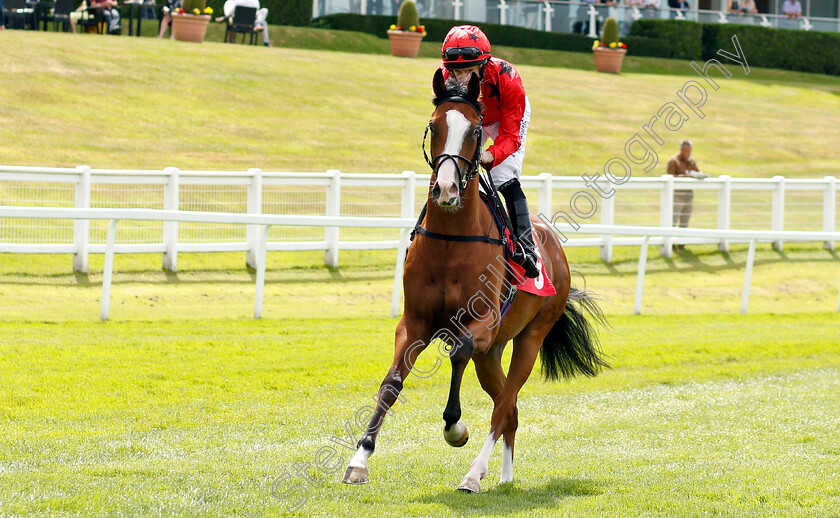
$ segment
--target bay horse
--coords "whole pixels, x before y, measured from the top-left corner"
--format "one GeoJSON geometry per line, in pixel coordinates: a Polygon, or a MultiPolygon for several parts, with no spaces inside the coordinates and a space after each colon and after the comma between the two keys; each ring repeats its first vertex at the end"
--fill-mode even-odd
{"type": "Polygon", "coordinates": [[[432,342],[443,343],[452,366],[449,396],[443,415],[445,440],[454,447],[464,446],[470,434],[461,420],[460,386],[468,361],[473,360],[479,382],[494,403],[489,434],[458,489],[469,492],[480,492],[480,481],[488,472],[489,458],[498,439],[504,437],[501,482],[513,482],[514,441],[518,425],[517,395],[529,376],[541,350],[543,376],[552,380],[581,374],[594,377],[605,364],[587,313],[603,321],[603,315],[588,292],[572,288],[569,266],[557,235],[532,214],[536,242],[540,243],[544,273],[556,289],[554,296],[539,296],[519,291],[500,322],[502,298],[515,280],[515,269],[504,268],[503,234],[479,194],[478,169],[482,141],[480,79],[474,74],[466,86],[452,79],[445,81],[439,69],[432,80],[436,106],[429,124],[432,175],[426,213],[409,250],[404,269],[404,313],[396,328],[394,360],[378,391],[378,403],[341,481],[351,484],[366,484],[369,474],[367,464],[385,416],[396,400],[420,353],[432,342]],[[501,362],[503,347],[513,339],[513,350],[508,373],[504,373],[501,362]]]}

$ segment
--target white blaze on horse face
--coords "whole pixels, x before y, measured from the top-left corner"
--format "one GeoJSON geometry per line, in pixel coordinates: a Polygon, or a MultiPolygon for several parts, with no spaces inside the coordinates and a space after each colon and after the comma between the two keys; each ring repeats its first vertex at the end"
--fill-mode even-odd
{"type": "MultiPolygon", "coordinates": [[[[460,111],[453,109],[446,112],[446,120],[448,128],[448,133],[443,153],[447,155],[460,155],[464,140],[471,126],[470,122],[460,111]]],[[[459,193],[458,178],[455,161],[446,158],[441,164],[437,172],[437,184],[441,192],[437,200],[439,204],[448,205],[453,198],[457,198],[459,193]]]]}

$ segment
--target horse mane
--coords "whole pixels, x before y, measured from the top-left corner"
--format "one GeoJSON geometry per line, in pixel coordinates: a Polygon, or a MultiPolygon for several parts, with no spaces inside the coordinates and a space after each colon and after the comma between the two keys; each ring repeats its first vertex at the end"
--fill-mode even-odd
{"type": "Polygon", "coordinates": [[[450,77],[445,82],[444,90],[432,100],[435,107],[439,107],[443,103],[452,101],[453,99],[457,99],[457,102],[465,102],[473,107],[480,116],[484,110],[484,106],[479,100],[470,98],[467,86],[459,82],[456,78],[450,77]]]}

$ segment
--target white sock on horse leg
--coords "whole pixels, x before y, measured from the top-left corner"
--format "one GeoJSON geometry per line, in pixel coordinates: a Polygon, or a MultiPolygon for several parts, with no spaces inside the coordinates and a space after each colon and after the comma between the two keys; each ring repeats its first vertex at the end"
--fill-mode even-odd
{"type": "Polygon", "coordinates": [[[480,480],[487,474],[489,467],[489,459],[496,442],[496,441],[493,437],[493,432],[491,431],[478,456],[472,463],[468,476],[470,475],[480,480]]]}
{"type": "Polygon", "coordinates": [[[367,468],[367,461],[370,456],[373,452],[368,450],[363,447],[359,447],[353,458],[351,460],[348,465],[350,467],[356,467],[367,468]]]}
{"type": "Polygon", "coordinates": [[[501,477],[500,479],[500,483],[513,482],[513,457],[512,450],[505,441],[503,444],[503,460],[501,477]]]}

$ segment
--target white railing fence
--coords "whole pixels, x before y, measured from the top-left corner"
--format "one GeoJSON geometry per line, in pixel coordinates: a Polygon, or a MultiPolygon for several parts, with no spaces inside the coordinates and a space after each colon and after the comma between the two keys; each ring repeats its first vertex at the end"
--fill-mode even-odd
{"type": "MultiPolygon", "coordinates": [[[[434,18],[517,26],[536,30],[583,33],[597,38],[600,34],[600,26],[607,17],[613,17],[618,21],[621,35],[628,35],[631,23],[638,19],[664,19],[687,20],[708,23],[754,25],[766,27],[810,31],[840,32],[840,20],[835,9],[823,9],[812,10],[808,0],[802,2],[803,16],[792,21],[781,12],[782,1],[777,0],[769,6],[773,13],[740,14],[728,12],[726,0],[713,0],[709,9],[698,9],[698,2],[691,2],[688,9],[671,8],[666,0],[661,0],[659,8],[622,5],[608,6],[591,2],[556,0],[427,0],[417,2],[420,19],[434,18]]],[[[381,0],[313,0],[313,17],[342,13],[348,13],[396,16],[400,3],[381,0]]]]}
{"type": "MultiPolygon", "coordinates": [[[[399,229],[401,233],[400,246],[397,247],[392,294],[391,316],[398,316],[406,249],[408,242],[408,231],[415,223],[413,218],[383,218],[334,216],[268,215],[159,210],[14,207],[0,206],[0,217],[43,220],[70,219],[76,222],[90,220],[108,220],[100,315],[101,320],[108,320],[110,312],[110,299],[117,230],[120,221],[152,221],[192,223],[211,223],[231,225],[252,225],[258,229],[255,253],[258,265],[256,279],[254,306],[254,318],[262,318],[269,230],[274,226],[289,226],[335,228],[386,228],[399,229]]],[[[840,233],[819,232],[700,229],[584,224],[580,229],[590,234],[641,236],[634,313],[641,314],[643,290],[649,244],[657,239],[664,241],[674,238],[718,240],[736,240],[750,242],[742,293],[741,312],[746,314],[749,297],[756,246],[759,241],[779,241],[826,242],[840,239],[840,233]]],[[[836,310],[840,313],[840,294],[836,310]]]]}
{"type": "MultiPolygon", "coordinates": [[[[238,172],[161,170],[155,171],[99,170],[81,166],[72,169],[0,166],[0,206],[151,209],[252,214],[289,214],[312,216],[416,217],[427,198],[430,175],[407,171],[397,174],[353,174],[332,170],[321,173],[267,172],[256,169],[238,172]]],[[[601,178],[594,184],[576,176],[554,176],[545,174],[521,177],[532,211],[561,226],[569,239],[564,246],[600,246],[602,260],[611,262],[614,246],[640,246],[642,237],[586,234],[581,230],[569,233],[568,222],[668,227],[672,222],[674,190],[695,191],[693,226],[706,228],[780,231],[787,230],[834,232],[838,225],[838,183],[832,175],[819,179],[789,179],[779,176],[766,179],[718,177],[700,181],[669,176],[634,178],[615,186],[601,178]],[[569,202],[580,192],[588,192],[597,206],[569,202]],[[591,185],[606,193],[615,188],[615,194],[602,199],[591,185]]],[[[259,228],[255,225],[232,225],[203,221],[179,221],[139,220],[124,224],[114,250],[119,253],[162,253],[164,269],[176,270],[179,252],[245,251],[247,264],[257,269],[257,243],[259,228]]],[[[73,254],[74,271],[88,271],[88,254],[106,252],[106,224],[103,220],[0,218],[0,252],[73,254]]],[[[403,232],[394,228],[368,227],[332,227],[273,225],[268,236],[268,251],[323,250],[327,266],[339,266],[339,250],[397,249],[403,232]]],[[[660,253],[670,258],[673,244],[716,243],[721,250],[728,250],[730,239],[717,236],[682,236],[662,239],[660,253]]],[[[833,239],[823,245],[833,251],[833,239]]],[[[781,250],[782,239],[772,245],[781,250]]]]}

